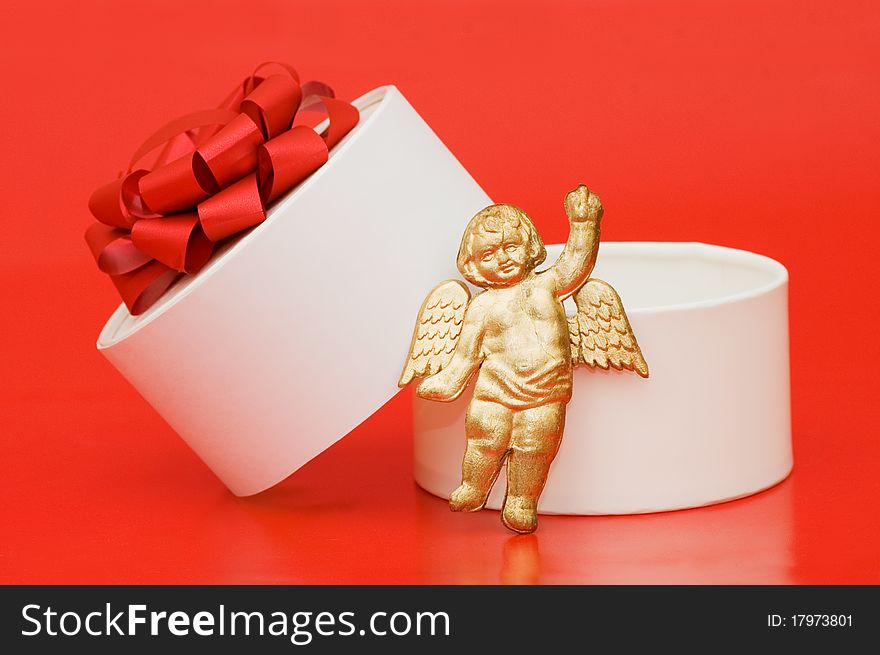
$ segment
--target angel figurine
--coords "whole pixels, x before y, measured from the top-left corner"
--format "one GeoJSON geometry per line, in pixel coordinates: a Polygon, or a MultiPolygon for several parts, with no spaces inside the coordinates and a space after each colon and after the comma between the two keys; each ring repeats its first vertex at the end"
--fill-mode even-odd
{"type": "Polygon", "coordinates": [[[507,488],[501,515],[502,523],[513,532],[530,533],[536,529],[538,502],[563,434],[567,404],[572,395],[572,367],[581,364],[604,369],[631,370],[646,378],[649,372],[616,290],[600,279],[588,279],[596,261],[603,208],[598,197],[583,184],[566,195],[565,208],[571,225],[568,240],[558,260],[544,271],[535,270],[546,258],[545,246],[526,212],[509,204],[493,204],[476,214],[465,228],[456,263],[464,279],[483,290],[472,298],[468,287],[458,280],[443,281],[429,293],[420,310],[399,387],[418,377],[417,395],[428,400],[448,402],[458,398],[476,373],[477,377],[465,421],[467,444],[462,466],[462,483],[448,499],[452,511],[482,510],[503,463],[507,460],[507,488]],[[562,301],[573,295],[578,313],[567,317],[562,301]]]}

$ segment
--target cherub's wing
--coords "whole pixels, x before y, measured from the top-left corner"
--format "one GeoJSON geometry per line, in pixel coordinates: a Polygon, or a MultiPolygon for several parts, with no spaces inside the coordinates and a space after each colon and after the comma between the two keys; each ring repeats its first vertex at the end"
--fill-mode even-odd
{"type": "Polygon", "coordinates": [[[421,378],[436,374],[445,367],[452,358],[460,335],[465,314],[470,298],[470,292],[464,284],[455,280],[448,280],[436,286],[428,295],[421,307],[414,331],[408,356],[398,386],[403,387],[415,377],[421,378]]]}
{"type": "Polygon", "coordinates": [[[610,367],[618,370],[627,369],[647,378],[649,374],[647,364],[642,354],[623,307],[622,301],[612,286],[602,280],[590,278],[574,296],[578,313],[568,317],[573,366],[581,364],[606,369],[610,367]]]}

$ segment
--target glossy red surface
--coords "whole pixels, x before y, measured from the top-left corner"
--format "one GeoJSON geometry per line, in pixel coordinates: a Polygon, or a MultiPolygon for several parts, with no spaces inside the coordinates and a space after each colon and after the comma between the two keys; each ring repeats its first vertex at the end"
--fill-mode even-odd
{"type": "Polygon", "coordinates": [[[118,5],[91,0],[74,4],[8,2],[0,31],[5,100],[2,106],[2,309],[0,582],[37,583],[562,583],[880,583],[880,416],[877,409],[877,218],[880,213],[880,87],[878,83],[880,8],[875,2],[754,1],[406,3],[164,2],[118,5]],[[286,59],[350,99],[379,84],[395,82],[492,197],[524,206],[551,242],[565,237],[562,193],[582,180],[598,191],[605,202],[604,238],[611,240],[698,240],[754,250],[782,261],[791,271],[791,341],[795,471],[783,484],[750,498],[696,510],[631,517],[544,517],[536,536],[513,536],[502,528],[495,512],[458,516],[412,483],[408,400],[399,396],[345,439],[274,489],[253,498],[235,499],[93,348],[98,331],[117,303],[109,282],[96,271],[81,235],[91,221],[85,205],[92,189],[113,177],[145,135],[167,119],[212,104],[254,64],[267,59],[286,59]]]}

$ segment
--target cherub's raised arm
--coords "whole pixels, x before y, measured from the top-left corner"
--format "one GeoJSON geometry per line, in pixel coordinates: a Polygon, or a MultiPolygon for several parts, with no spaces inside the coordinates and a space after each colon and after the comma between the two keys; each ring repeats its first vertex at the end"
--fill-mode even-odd
{"type": "Polygon", "coordinates": [[[485,312],[480,302],[471,301],[467,311],[453,356],[448,365],[439,372],[422,380],[417,387],[417,394],[424,399],[439,401],[452,401],[462,393],[470,378],[481,364],[483,358],[481,354],[485,312]]]}
{"type": "Polygon", "coordinates": [[[567,297],[579,289],[588,278],[595,264],[599,243],[599,224],[604,210],[597,195],[593,193],[583,184],[566,195],[565,206],[570,223],[570,233],[565,246],[559,258],[543,275],[550,275],[554,283],[556,294],[561,298],[567,297]]]}

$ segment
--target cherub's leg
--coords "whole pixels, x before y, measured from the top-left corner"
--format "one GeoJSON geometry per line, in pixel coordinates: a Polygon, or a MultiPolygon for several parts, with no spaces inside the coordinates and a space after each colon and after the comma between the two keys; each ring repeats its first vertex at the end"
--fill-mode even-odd
{"type": "Polygon", "coordinates": [[[467,439],[467,446],[462,465],[462,484],[450,495],[450,508],[454,511],[477,511],[484,506],[510,445],[513,411],[497,403],[473,399],[468,408],[465,424],[467,439]]]}
{"type": "Polygon", "coordinates": [[[523,533],[533,532],[537,527],[537,504],[545,484],[550,466],[558,450],[564,428],[565,403],[551,403],[546,405],[516,412],[513,417],[513,429],[507,471],[508,484],[501,520],[511,530],[523,533]]]}

